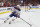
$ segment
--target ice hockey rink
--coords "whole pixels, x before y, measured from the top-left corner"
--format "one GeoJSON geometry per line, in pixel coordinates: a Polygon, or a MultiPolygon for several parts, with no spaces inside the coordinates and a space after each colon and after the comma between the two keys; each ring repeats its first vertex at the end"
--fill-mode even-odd
{"type": "MultiPolygon", "coordinates": [[[[40,27],[40,9],[31,9],[29,10],[25,12],[26,11],[21,11],[20,16],[22,18],[26,21],[32,25],[32,27],[40,27]]],[[[8,24],[8,22],[6,23],[2,22],[5,21],[3,20],[7,18],[6,17],[10,15],[10,13],[6,13],[4,14],[0,14],[0,27],[30,27],[30,25],[26,23],[19,18],[17,19],[13,22],[11,23],[13,24],[8,24]]]]}

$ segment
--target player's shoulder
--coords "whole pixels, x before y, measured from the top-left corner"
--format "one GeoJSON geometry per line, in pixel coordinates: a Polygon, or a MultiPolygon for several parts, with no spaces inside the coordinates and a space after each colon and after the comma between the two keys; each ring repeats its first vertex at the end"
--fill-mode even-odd
{"type": "Polygon", "coordinates": [[[13,7],[16,8],[18,7],[13,7]]]}
{"type": "Polygon", "coordinates": [[[17,10],[22,11],[20,9],[17,10]]]}
{"type": "Polygon", "coordinates": [[[21,8],[15,7],[13,8],[18,9],[19,9],[21,8]]]}
{"type": "Polygon", "coordinates": [[[16,7],[13,7],[16,9],[20,11],[21,11],[20,8],[16,7]]]}

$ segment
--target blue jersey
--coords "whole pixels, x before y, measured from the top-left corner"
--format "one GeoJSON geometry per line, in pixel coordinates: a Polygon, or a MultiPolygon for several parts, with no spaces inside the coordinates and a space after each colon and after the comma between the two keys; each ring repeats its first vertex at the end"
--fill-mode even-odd
{"type": "Polygon", "coordinates": [[[18,10],[21,11],[20,8],[17,9],[17,7],[13,7],[18,10]]]}
{"type": "Polygon", "coordinates": [[[11,17],[13,16],[16,17],[20,17],[19,14],[21,13],[18,11],[21,11],[20,8],[14,7],[13,13],[9,16],[11,17]]]}

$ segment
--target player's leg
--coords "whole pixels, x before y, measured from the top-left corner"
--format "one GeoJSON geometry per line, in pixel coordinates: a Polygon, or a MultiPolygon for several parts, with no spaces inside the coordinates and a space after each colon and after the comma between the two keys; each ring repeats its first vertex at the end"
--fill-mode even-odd
{"type": "Polygon", "coordinates": [[[4,23],[8,22],[6,21],[9,20],[13,15],[12,13],[11,16],[10,14],[4,22],[4,23]]]}
{"type": "Polygon", "coordinates": [[[6,21],[9,20],[10,16],[8,16],[4,22],[4,23],[8,22],[6,21]]]}
{"type": "Polygon", "coordinates": [[[9,19],[9,24],[11,24],[12,20],[14,22],[16,18],[17,17],[11,17],[13,18],[9,19]]]}
{"type": "Polygon", "coordinates": [[[16,17],[16,16],[17,15],[13,14],[9,17],[11,17],[13,18],[11,18],[8,20],[9,22],[10,25],[12,21],[15,21],[16,17]],[[13,17],[11,16],[15,16],[13,17]]]}
{"type": "Polygon", "coordinates": [[[8,21],[10,25],[12,21],[16,21],[14,20],[18,18],[16,17],[20,18],[20,15],[13,15],[14,17],[9,19],[8,21]]]}
{"type": "Polygon", "coordinates": [[[10,25],[12,21],[12,20],[14,17],[12,19],[12,17],[8,20],[7,21],[10,25]]]}

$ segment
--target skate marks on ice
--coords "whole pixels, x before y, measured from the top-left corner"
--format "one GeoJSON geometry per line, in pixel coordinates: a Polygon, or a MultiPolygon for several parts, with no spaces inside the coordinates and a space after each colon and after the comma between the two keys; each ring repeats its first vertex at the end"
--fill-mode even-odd
{"type": "Polygon", "coordinates": [[[16,19],[16,20],[11,23],[12,24],[4,23],[0,24],[0,27],[30,27],[30,26],[20,19],[16,19]]]}
{"type": "MultiPolygon", "coordinates": [[[[16,20],[11,22],[11,24],[7,23],[9,22],[5,23],[1,23],[0,26],[1,27],[30,27],[30,25],[29,25],[23,21],[19,18],[17,19],[16,20]]],[[[32,25],[32,27],[37,27],[33,25],[32,25]]]]}

